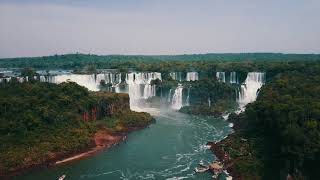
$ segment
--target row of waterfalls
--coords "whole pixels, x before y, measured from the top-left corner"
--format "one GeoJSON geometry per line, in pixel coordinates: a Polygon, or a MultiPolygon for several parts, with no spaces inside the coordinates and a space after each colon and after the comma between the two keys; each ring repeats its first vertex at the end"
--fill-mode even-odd
{"type": "MultiPolygon", "coordinates": [[[[161,100],[171,107],[172,109],[177,110],[184,106],[188,106],[190,97],[189,98],[190,87],[183,87],[181,80],[182,81],[195,81],[199,80],[199,76],[197,72],[190,72],[186,73],[176,72],[172,72],[168,75],[174,80],[179,81],[178,85],[175,89],[171,89],[166,93],[157,94],[157,85],[152,84],[152,80],[162,80],[161,73],[155,72],[132,72],[123,74],[116,72],[103,72],[105,73],[88,75],[84,74],[75,74],[69,73],[50,76],[41,75],[33,77],[33,79],[37,79],[42,82],[60,83],[68,81],[72,81],[84,86],[93,91],[98,91],[102,88],[100,83],[103,81],[108,86],[109,90],[119,93],[128,93],[130,97],[130,102],[131,108],[145,103],[146,100],[153,97],[160,96],[161,100]],[[125,74],[125,78],[121,76],[125,74]]],[[[265,73],[259,72],[249,72],[244,82],[240,84],[238,74],[235,72],[216,72],[216,79],[222,83],[238,84],[237,93],[237,101],[239,105],[239,112],[243,111],[246,105],[251,102],[255,101],[259,90],[265,82],[265,73]]],[[[17,77],[18,81],[22,82],[30,79],[27,77],[17,77]]],[[[5,78],[0,78],[0,81],[10,81],[10,77],[5,78]]],[[[211,106],[212,102],[208,98],[208,105],[211,106]]]]}
{"type": "Polygon", "coordinates": [[[179,82],[184,81],[194,81],[199,80],[199,77],[197,72],[189,72],[185,73],[179,72],[173,72],[169,73],[169,74],[172,79],[172,80],[181,81],[179,82]]]}
{"type": "MultiPolygon", "coordinates": [[[[199,76],[197,72],[189,72],[185,73],[179,72],[173,72],[169,73],[170,77],[174,80],[179,81],[194,81],[199,80],[199,76]]],[[[239,84],[239,77],[238,77],[236,72],[228,72],[230,73],[228,77],[226,73],[227,72],[216,72],[216,79],[220,81],[221,82],[228,82],[232,84],[239,84]]]]}
{"type": "Polygon", "coordinates": [[[221,81],[219,82],[224,82],[224,83],[228,82],[232,84],[239,84],[239,75],[238,77],[236,72],[230,72],[228,81],[227,79],[226,72],[216,72],[216,76],[217,80],[221,81]]]}

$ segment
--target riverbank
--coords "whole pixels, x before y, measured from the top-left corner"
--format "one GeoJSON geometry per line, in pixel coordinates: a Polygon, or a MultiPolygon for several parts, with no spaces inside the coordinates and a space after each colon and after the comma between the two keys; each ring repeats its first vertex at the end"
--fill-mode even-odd
{"type": "Polygon", "coordinates": [[[224,167],[235,180],[245,180],[250,179],[259,180],[262,178],[263,164],[260,158],[261,154],[262,139],[259,137],[250,135],[246,130],[242,128],[244,124],[232,120],[228,120],[234,124],[233,128],[235,132],[224,139],[218,142],[208,142],[207,145],[210,145],[210,150],[214,153],[218,160],[224,163],[224,167]]]}
{"type": "Polygon", "coordinates": [[[218,160],[224,163],[224,169],[227,170],[231,177],[232,176],[234,180],[242,179],[241,176],[241,175],[234,167],[234,163],[238,160],[236,159],[231,159],[225,158],[226,153],[227,153],[224,149],[226,146],[227,141],[229,141],[233,138],[234,134],[232,134],[220,142],[209,142],[206,144],[210,146],[210,150],[214,153],[218,160]]]}
{"type": "Polygon", "coordinates": [[[126,135],[124,134],[117,134],[113,133],[106,129],[101,129],[97,131],[94,136],[94,147],[89,148],[87,151],[64,158],[60,160],[55,162],[54,165],[59,165],[73,161],[81,159],[92,156],[101,151],[109,149],[111,147],[120,143],[126,139],[126,135]]]}
{"type": "Polygon", "coordinates": [[[153,120],[143,126],[133,127],[128,128],[124,131],[116,132],[110,129],[104,127],[100,127],[96,132],[92,138],[89,146],[88,147],[75,152],[63,153],[55,152],[57,153],[50,153],[49,159],[42,163],[38,164],[34,164],[30,166],[21,168],[10,172],[1,172],[0,179],[10,179],[11,177],[20,175],[29,171],[35,171],[44,168],[51,168],[55,166],[59,166],[62,165],[83,159],[91,157],[97,154],[107,150],[112,147],[117,145],[126,140],[128,134],[134,131],[141,130],[149,126],[150,124],[156,122],[153,120]]]}
{"type": "Polygon", "coordinates": [[[125,131],[119,132],[115,132],[104,127],[99,129],[95,134],[93,140],[95,145],[93,147],[89,147],[85,152],[74,154],[70,156],[64,158],[55,162],[53,165],[61,165],[70,162],[93,156],[98,153],[107,150],[112,147],[117,145],[126,140],[128,134],[134,131],[141,130],[149,126],[149,124],[148,124],[143,127],[133,127],[129,128],[125,131]]]}

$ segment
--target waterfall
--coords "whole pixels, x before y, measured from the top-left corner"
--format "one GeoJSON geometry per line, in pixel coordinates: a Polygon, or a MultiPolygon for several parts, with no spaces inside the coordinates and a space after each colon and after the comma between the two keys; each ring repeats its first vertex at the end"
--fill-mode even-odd
{"type": "Polygon", "coordinates": [[[102,74],[95,74],[97,75],[91,74],[64,74],[45,76],[40,76],[40,81],[43,82],[60,83],[68,81],[76,82],[78,84],[87,88],[92,91],[99,91],[100,89],[100,84],[101,80],[104,80],[106,84],[110,83],[115,89],[115,93],[120,91],[118,86],[121,82],[121,75],[120,73],[106,72],[102,74]]]}
{"type": "Polygon", "coordinates": [[[42,75],[39,77],[40,82],[47,82],[47,80],[46,76],[42,75]]]}
{"type": "Polygon", "coordinates": [[[142,94],[140,90],[140,80],[138,76],[134,73],[128,73],[127,75],[126,73],[126,78],[125,80],[128,85],[128,92],[130,99],[130,105],[133,104],[135,104],[136,101],[141,98],[142,94]]]}
{"type": "Polygon", "coordinates": [[[112,86],[115,88],[115,92],[118,93],[120,92],[120,87],[119,86],[121,83],[121,73],[117,73],[115,77],[115,81],[116,83],[112,86]]]}
{"type": "Polygon", "coordinates": [[[182,98],[183,98],[182,94],[183,88],[181,84],[179,84],[177,88],[175,90],[172,100],[172,106],[171,104],[172,109],[179,110],[182,106],[182,98]]]}
{"type": "Polygon", "coordinates": [[[71,81],[76,83],[87,88],[92,91],[99,91],[99,83],[101,82],[97,82],[94,75],[93,74],[89,75],[85,74],[60,74],[62,75],[52,76],[52,78],[48,81],[51,81],[51,83],[56,83],[58,84],[64,82],[71,81]]]}
{"type": "Polygon", "coordinates": [[[225,77],[225,72],[216,72],[216,77],[218,81],[222,82],[226,82],[225,77]]]}
{"type": "Polygon", "coordinates": [[[154,80],[158,79],[161,80],[161,74],[159,73],[144,73],[144,80],[145,84],[144,89],[144,93],[143,97],[146,99],[150,97],[156,96],[156,92],[155,85],[151,85],[151,81],[154,80]]]}
{"type": "Polygon", "coordinates": [[[186,106],[189,106],[190,104],[190,86],[188,89],[188,92],[186,100],[186,106]]]}
{"type": "Polygon", "coordinates": [[[247,75],[247,77],[244,83],[242,84],[238,93],[238,97],[237,101],[239,105],[239,111],[236,112],[239,113],[245,110],[245,106],[249,103],[250,103],[256,100],[258,92],[258,91],[262,86],[265,82],[265,73],[257,72],[249,72],[247,75]]]}
{"type": "Polygon", "coordinates": [[[150,97],[152,97],[156,95],[156,90],[155,85],[151,85],[151,81],[157,79],[161,80],[161,73],[153,72],[145,73],[131,72],[133,73],[128,73],[126,76],[126,82],[128,85],[128,91],[130,98],[130,104],[133,105],[137,105],[140,99],[146,99],[150,97]]]}
{"type": "MultiPolygon", "coordinates": [[[[17,77],[17,78],[20,83],[24,82],[24,78],[22,77],[17,77]]],[[[7,78],[7,82],[9,82],[11,80],[11,76],[10,78],[7,78]]]]}
{"type": "Polygon", "coordinates": [[[143,97],[146,99],[150,97],[152,97],[156,95],[155,86],[153,86],[150,84],[145,84],[144,90],[143,97]]]}
{"type": "Polygon", "coordinates": [[[167,102],[170,103],[171,101],[171,95],[172,97],[171,93],[172,95],[172,89],[170,89],[169,92],[167,99],[167,102]]]}
{"type": "Polygon", "coordinates": [[[172,72],[168,74],[170,75],[170,76],[173,80],[182,81],[182,73],[180,72],[172,72]]]}
{"type": "Polygon", "coordinates": [[[198,80],[198,73],[196,72],[187,72],[186,81],[194,81],[198,80]]]}
{"type": "Polygon", "coordinates": [[[211,107],[211,101],[209,96],[208,101],[208,107],[211,107]]]}
{"type": "MultiPolygon", "coordinates": [[[[199,79],[198,77],[198,73],[196,72],[187,72],[186,77],[186,79],[184,80],[189,81],[195,81],[199,79]]],[[[181,81],[183,80],[182,73],[183,72],[170,72],[169,74],[172,79],[177,81],[181,81]]]]}
{"type": "MultiPolygon", "coordinates": [[[[10,82],[11,81],[11,77],[4,77],[6,78],[2,78],[1,77],[0,82],[10,82]]],[[[19,82],[23,82],[23,78],[21,81],[19,77],[17,77],[17,78],[19,82]]]]}
{"type": "Polygon", "coordinates": [[[238,84],[238,80],[236,74],[236,72],[230,72],[230,83],[233,84],[238,84]]]}
{"type": "Polygon", "coordinates": [[[99,83],[102,81],[100,80],[104,80],[107,85],[109,83],[113,85],[111,86],[115,86],[121,83],[121,73],[117,73],[107,72],[103,74],[97,74],[96,78],[96,82],[99,83]]]}

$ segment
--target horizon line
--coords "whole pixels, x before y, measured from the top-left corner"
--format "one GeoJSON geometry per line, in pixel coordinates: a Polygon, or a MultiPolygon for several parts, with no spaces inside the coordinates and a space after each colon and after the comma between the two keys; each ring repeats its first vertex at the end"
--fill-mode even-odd
{"type": "Polygon", "coordinates": [[[7,59],[27,58],[34,58],[49,57],[54,56],[73,55],[84,55],[103,56],[143,56],[147,57],[147,56],[151,57],[156,56],[182,56],[201,55],[220,54],[273,54],[292,55],[320,55],[320,51],[319,53],[309,53],[295,52],[291,53],[285,52],[269,52],[265,51],[267,52],[219,52],[221,53],[217,52],[197,53],[187,53],[167,54],[119,54],[102,54],[96,53],[98,54],[92,53],[88,53],[74,52],[59,54],[44,55],[32,56],[26,56],[6,57],[0,57],[0,60],[7,59]]]}

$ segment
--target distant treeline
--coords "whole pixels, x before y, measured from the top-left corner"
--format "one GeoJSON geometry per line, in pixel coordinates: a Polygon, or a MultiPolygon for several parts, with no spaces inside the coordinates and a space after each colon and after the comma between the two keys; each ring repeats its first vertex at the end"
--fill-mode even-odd
{"type": "Polygon", "coordinates": [[[156,56],[134,55],[112,55],[102,56],[86,54],[72,54],[37,57],[30,57],[12,58],[0,59],[0,68],[17,68],[30,67],[40,69],[50,69],[54,68],[61,69],[81,69],[89,65],[93,65],[97,68],[143,68],[142,64],[161,64],[164,66],[168,63],[172,65],[171,63],[181,64],[182,62],[189,65],[200,62],[208,62],[212,63],[227,62],[241,62],[245,61],[262,62],[273,62],[304,61],[315,61],[320,60],[320,54],[293,54],[271,53],[212,53],[210,54],[202,54],[180,55],[160,55],[156,56]]]}
{"type": "Polygon", "coordinates": [[[174,55],[152,56],[155,58],[163,60],[167,60],[198,61],[250,61],[295,61],[308,60],[306,61],[315,60],[320,60],[320,55],[318,54],[294,54],[272,53],[210,53],[208,54],[201,54],[179,55],[174,55]]]}

